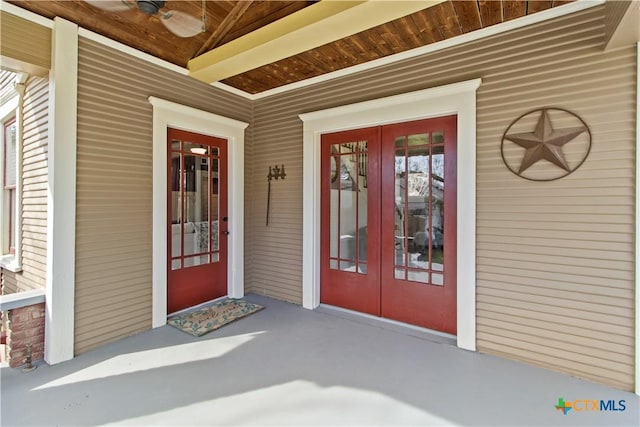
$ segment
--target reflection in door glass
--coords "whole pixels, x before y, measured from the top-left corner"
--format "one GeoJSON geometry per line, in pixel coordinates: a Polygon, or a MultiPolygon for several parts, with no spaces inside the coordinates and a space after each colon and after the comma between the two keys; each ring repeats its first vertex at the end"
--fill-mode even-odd
{"type": "MultiPolygon", "coordinates": [[[[171,153],[171,201],[171,257],[180,257],[182,253],[182,204],[180,195],[181,191],[181,159],[180,153],[171,153]]],[[[177,269],[181,268],[181,261],[177,260],[172,263],[172,269],[177,269]]],[[[180,142],[173,141],[172,147],[180,148],[180,142]]]]}
{"type": "MultiPolygon", "coordinates": [[[[210,183],[211,201],[211,248],[214,252],[219,250],[219,180],[218,176],[219,166],[219,159],[215,158],[211,160],[211,179],[207,181],[210,183]]],[[[213,148],[214,152],[217,154],[218,148],[213,148]]],[[[218,261],[216,257],[216,261],[212,260],[212,262],[218,261]]]]}
{"type": "Polygon", "coordinates": [[[215,156],[218,152],[218,148],[189,142],[173,140],[170,145],[172,149],[171,156],[170,181],[171,224],[171,266],[173,270],[206,264],[219,261],[218,204],[218,176],[219,158],[215,156]]]}
{"type": "MultiPolygon", "coordinates": [[[[445,184],[444,173],[444,145],[434,145],[431,148],[432,154],[431,158],[432,166],[430,220],[432,231],[432,237],[430,261],[430,267],[432,271],[438,271],[442,272],[444,269],[444,188],[445,184]]],[[[442,274],[432,274],[432,283],[438,285],[443,285],[442,274]]],[[[434,140],[443,142],[442,132],[438,133],[434,132],[434,140]]]]}
{"type": "Polygon", "coordinates": [[[394,210],[395,262],[396,268],[394,274],[394,278],[430,284],[442,285],[442,275],[433,275],[432,270],[443,271],[443,221],[444,157],[442,145],[435,145],[428,134],[417,134],[395,138],[395,203],[394,210]]]}
{"type": "Polygon", "coordinates": [[[358,141],[331,145],[330,174],[330,235],[329,242],[330,256],[329,265],[331,269],[337,269],[365,274],[367,270],[367,196],[368,145],[366,141],[358,141]]]}
{"type": "MultiPolygon", "coordinates": [[[[185,208],[184,255],[187,256],[209,252],[208,243],[208,229],[209,207],[207,194],[208,190],[208,178],[209,174],[207,157],[203,157],[185,153],[184,158],[185,167],[186,171],[185,176],[185,208]]],[[[208,257],[198,257],[190,259],[189,264],[185,258],[185,267],[208,263],[208,257]]]]}
{"type": "MultiPolygon", "coordinates": [[[[406,225],[406,190],[406,185],[405,180],[407,167],[406,163],[406,148],[396,149],[395,160],[395,184],[394,229],[395,263],[396,266],[406,266],[407,250],[406,225]]],[[[397,269],[395,274],[396,278],[406,279],[406,270],[404,269],[397,269]],[[402,276],[398,277],[400,271],[402,276]]],[[[396,147],[406,145],[406,140],[404,137],[396,138],[396,147]]]]}

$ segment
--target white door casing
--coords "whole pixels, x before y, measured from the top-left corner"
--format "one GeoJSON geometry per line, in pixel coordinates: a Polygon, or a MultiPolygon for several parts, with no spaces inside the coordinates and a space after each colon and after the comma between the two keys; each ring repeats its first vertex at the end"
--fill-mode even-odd
{"type": "Polygon", "coordinates": [[[166,234],[167,214],[167,129],[169,127],[227,139],[228,143],[228,212],[229,216],[228,279],[228,296],[232,298],[240,298],[244,296],[244,129],[249,125],[246,123],[151,96],[148,101],[153,105],[153,213],[152,298],[153,302],[152,315],[152,328],[166,325],[167,307],[167,238],[166,234]]]}
{"type": "Polygon", "coordinates": [[[457,209],[457,346],[469,350],[476,350],[476,233],[475,226],[476,208],[475,204],[476,194],[476,92],[481,83],[481,78],[354,104],[299,115],[303,123],[303,306],[308,309],[317,308],[320,302],[320,137],[324,133],[404,122],[456,114],[458,118],[457,175],[458,186],[457,209]]]}

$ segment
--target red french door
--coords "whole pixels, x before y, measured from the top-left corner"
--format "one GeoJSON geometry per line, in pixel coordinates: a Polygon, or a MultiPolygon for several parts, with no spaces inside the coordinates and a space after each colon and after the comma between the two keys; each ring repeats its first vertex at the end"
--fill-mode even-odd
{"type": "Polygon", "coordinates": [[[167,238],[168,242],[167,255],[168,262],[167,311],[171,313],[223,296],[227,293],[227,141],[223,139],[170,128],[167,132],[168,144],[168,211],[167,238]]]}
{"type": "Polygon", "coordinates": [[[444,117],[322,135],[321,144],[321,206],[321,302],[454,334],[456,330],[456,174],[457,116],[444,117]]]}
{"type": "Polygon", "coordinates": [[[321,180],[322,205],[321,210],[321,302],[371,314],[378,315],[380,303],[379,256],[379,186],[375,184],[379,179],[379,128],[369,128],[322,135],[321,142],[321,180]]]}

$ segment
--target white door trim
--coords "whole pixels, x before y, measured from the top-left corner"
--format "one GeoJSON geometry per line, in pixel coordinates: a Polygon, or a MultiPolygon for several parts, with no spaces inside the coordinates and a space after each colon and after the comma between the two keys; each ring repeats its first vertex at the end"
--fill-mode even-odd
{"type": "Polygon", "coordinates": [[[476,232],[475,227],[476,209],[475,205],[476,137],[476,91],[481,83],[481,78],[467,81],[354,104],[299,115],[304,124],[303,131],[303,307],[314,310],[320,302],[320,137],[325,133],[456,114],[458,119],[457,177],[458,181],[457,212],[457,346],[465,349],[476,350],[476,295],[475,266],[476,232]]]}
{"type": "Polygon", "coordinates": [[[166,234],[167,214],[167,127],[228,139],[228,168],[229,172],[228,191],[229,231],[231,237],[228,241],[228,297],[241,298],[244,294],[244,130],[249,124],[151,96],[148,101],[153,105],[153,216],[152,297],[153,301],[152,316],[152,327],[156,328],[166,324],[167,308],[167,238],[166,234]]]}
{"type": "Polygon", "coordinates": [[[637,62],[636,73],[636,94],[637,98],[636,103],[636,167],[635,171],[636,179],[635,185],[636,189],[635,200],[635,207],[636,211],[635,216],[635,262],[636,267],[635,270],[635,320],[635,393],[640,396],[640,266],[640,170],[640,43],[638,41],[636,58],[637,62]]]}

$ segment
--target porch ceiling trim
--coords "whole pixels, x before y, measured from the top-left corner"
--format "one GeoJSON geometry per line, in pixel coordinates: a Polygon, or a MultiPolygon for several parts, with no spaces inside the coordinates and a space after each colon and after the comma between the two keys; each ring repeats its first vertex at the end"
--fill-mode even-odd
{"type": "MultiPolygon", "coordinates": [[[[212,86],[250,100],[258,100],[352,74],[401,61],[407,59],[459,45],[520,28],[537,23],[571,14],[604,4],[606,0],[579,0],[571,3],[481,29],[450,39],[375,60],[276,88],[256,94],[250,94],[220,82],[212,83],[212,86]]],[[[79,35],[138,58],[178,73],[186,75],[190,73],[187,69],[168,62],[83,28],[79,28],[79,35]]],[[[1,0],[1,8],[7,12],[48,27],[53,27],[53,21],[1,0]]]]}

